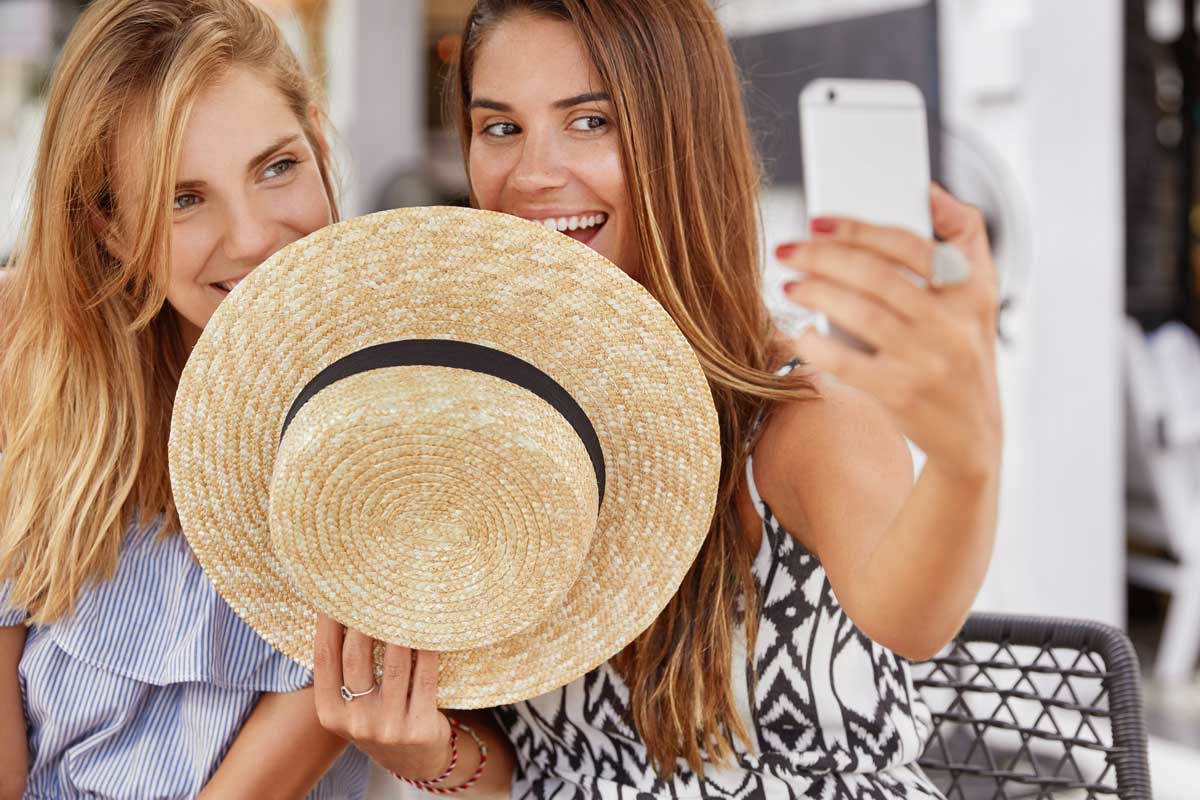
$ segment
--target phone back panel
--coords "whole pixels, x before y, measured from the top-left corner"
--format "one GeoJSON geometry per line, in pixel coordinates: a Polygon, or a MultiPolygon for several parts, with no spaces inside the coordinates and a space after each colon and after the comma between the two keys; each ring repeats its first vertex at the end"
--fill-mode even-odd
{"type": "Polygon", "coordinates": [[[928,238],[931,234],[929,203],[929,147],[924,104],[918,88],[906,82],[820,79],[809,84],[799,97],[804,170],[804,192],[809,218],[824,215],[849,216],[884,225],[903,227],[928,238]]]}

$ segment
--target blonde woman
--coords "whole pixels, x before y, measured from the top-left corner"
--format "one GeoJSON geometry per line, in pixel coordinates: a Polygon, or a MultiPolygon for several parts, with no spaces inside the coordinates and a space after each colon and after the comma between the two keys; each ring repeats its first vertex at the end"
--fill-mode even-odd
{"type": "Polygon", "coordinates": [[[245,0],[97,0],[86,9],[69,38],[53,78],[29,215],[12,271],[0,290],[0,577],[0,690],[0,797],[48,798],[318,797],[357,798],[366,795],[367,760],[317,725],[308,674],[260,640],[215,593],[179,533],[169,486],[167,444],[172,401],[183,362],[215,308],[248,272],[281,247],[333,221],[336,211],[319,115],[304,75],[272,22],[245,0]]]}
{"type": "MultiPolygon", "coordinates": [[[[994,533],[1001,432],[994,368],[995,276],[980,215],[936,188],[931,195],[935,228],[970,265],[963,282],[935,290],[919,289],[898,274],[896,263],[930,277],[936,244],[906,232],[844,219],[815,220],[812,240],[783,247],[779,259],[808,275],[787,290],[793,299],[821,310],[878,349],[869,356],[814,335],[791,341],[776,334],[761,297],[756,212],[757,172],[730,50],[707,0],[477,0],[465,29],[454,103],[475,205],[544,222],[599,251],[644,285],[669,312],[691,342],[708,376],[720,418],[724,458],[715,519],[696,563],[662,615],[620,655],[560,690],[484,715],[467,715],[489,751],[485,765],[475,743],[460,735],[458,765],[434,789],[465,788],[464,794],[547,798],[702,797],[906,798],[939,796],[916,764],[930,731],[928,712],[913,689],[907,660],[934,654],[959,629],[987,569],[994,533]],[[905,434],[926,452],[928,460],[915,486],[905,434]]],[[[436,654],[419,653],[414,670],[385,670],[383,691],[347,704],[337,687],[364,692],[372,681],[369,638],[322,618],[316,642],[316,699],[323,724],[354,740],[382,765],[413,781],[441,776],[450,758],[450,722],[434,705],[436,654]],[[411,681],[411,699],[400,708],[379,698],[404,697],[411,681]]],[[[405,653],[388,652],[385,663],[406,664],[405,653]]]]}

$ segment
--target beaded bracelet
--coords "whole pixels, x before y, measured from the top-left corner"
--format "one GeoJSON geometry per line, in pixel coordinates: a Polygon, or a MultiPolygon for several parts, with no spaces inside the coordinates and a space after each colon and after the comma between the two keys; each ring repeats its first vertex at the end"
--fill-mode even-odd
{"type": "Polygon", "coordinates": [[[408,778],[397,774],[397,777],[422,791],[435,794],[454,794],[465,790],[476,783],[482,775],[488,758],[487,748],[482,740],[471,727],[462,724],[452,717],[448,717],[451,727],[451,737],[452,753],[451,764],[444,773],[437,778],[426,780],[408,778]],[[456,766],[458,757],[456,729],[464,730],[474,741],[480,752],[480,763],[472,775],[463,783],[450,787],[442,787],[435,785],[446,779],[456,766]]]}

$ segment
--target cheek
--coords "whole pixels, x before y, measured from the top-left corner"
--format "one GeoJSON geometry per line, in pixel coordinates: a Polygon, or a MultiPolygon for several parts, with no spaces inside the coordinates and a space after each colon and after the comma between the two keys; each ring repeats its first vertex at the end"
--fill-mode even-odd
{"type": "Polygon", "coordinates": [[[204,271],[218,241],[218,233],[198,219],[174,226],[171,233],[170,260],[170,269],[165,293],[167,301],[181,317],[186,327],[202,329],[215,309],[216,300],[207,284],[204,271]]]}
{"type": "Polygon", "coordinates": [[[588,162],[592,185],[603,200],[615,209],[623,211],[629,207],[629,201],[620,154],[613,148],[607,148],[588,162]]]}
{"type": "Polygon", "coordinates": [[[619,238],[617,245],[620,250],[620,257],[625,258],[637,250],[636,240],[629,193],[624,174],[621,157],[615,147],[608,147],[596,153],[580,166],[583,179],[588,185],[590,191],[614,211],[617,217],[616,233],[619,238]]]}
{"type": "Polygon", "coordinates": [[[318,171],[314,170],[293,185],[280,209],[285,225],[303,237],[332,223],[332,210],[321,178],[318,171]]]}
{"type": "Polygon", "coordinates": [[[217,234],[200,220],[194,220],[191,225],[186,223],[173,226],[171,234],[170,259],[171,265],[168,286],[168,298],[172,292],[178,292],[197,282],[215,245],[217,234]]]}
{"type": "Polygon", "coordinates": [[[473,145],[469,153],[469,165],[471,188],[480,207],[485,210],[494,210],[500,208],[500,197],[503,189],[505,168],[497,154],[485,152],[484,148],[473,145]]]}

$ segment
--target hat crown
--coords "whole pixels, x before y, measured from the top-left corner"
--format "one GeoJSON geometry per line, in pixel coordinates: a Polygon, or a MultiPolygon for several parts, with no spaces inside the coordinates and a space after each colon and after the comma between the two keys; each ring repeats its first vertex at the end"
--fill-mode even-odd
{"type": "Polygon", "coordinates": [[[299,592],[323,612],[378,639],[421,649],[452,651],[487,646],[521,632],[558,606],[578,577],[597,522],[598,490],[593,464],[577,433],[555,408],[533,392],[491,375],[450,367],[406,366],[372,370],[343,379],[314,395],[294,416],[280,445],[270,480],[269,527],[275,554],[299,592]],[[438,578],[448,572],[463,576],[453,586],[438,578]],[[382,606],[392,610],[383,621],[374,609],[382,606]]]}

